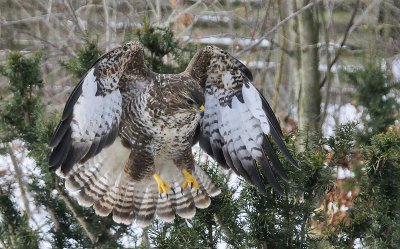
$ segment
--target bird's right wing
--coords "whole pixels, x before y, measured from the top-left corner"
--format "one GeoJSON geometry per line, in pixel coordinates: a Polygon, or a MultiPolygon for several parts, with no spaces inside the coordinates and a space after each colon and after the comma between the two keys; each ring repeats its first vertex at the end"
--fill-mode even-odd
{"type": "Polygon", "coordinates": [[[51,169],[60,169],[61,175],[66,175],[77,162],[82,163],[98,154],[104,148],[113,143],[118,134],[122,110],[121,79],[124,75],[126,68],[133,62],[144,65],[143,50],[142,46],[138,43],[134,42],[130,42],[122,46],[115,48],[101,57],[86,74],[75,88],[69,98],[66,104],[60,121],[55,131],[52,139],[50,143],[52,150],[49,161],[49,165],[51,169]]]}
{"type": "Polygon", "coordinates": [[[262,177],[266,178],[275,190],[282,193],[282,188],[276,179],[275,174],[286,180],[286,175],[272,145],[270,137],[274,141],[279,149],[293,165],[297,165],[282,140],[282,133],[278,122],[272,110],[265,99],[252,83],[252,76],[250,72],[243,64],[223,50],[213,46],[208,46],[200,50],[189,65],[187,71],[205,88],[205,105],[204,114],[200,122],[199,141],[200,147],[204,150],[221,165],[230,168],[236,173],[255,186],[261,193],[266,194],[262,177]]]}

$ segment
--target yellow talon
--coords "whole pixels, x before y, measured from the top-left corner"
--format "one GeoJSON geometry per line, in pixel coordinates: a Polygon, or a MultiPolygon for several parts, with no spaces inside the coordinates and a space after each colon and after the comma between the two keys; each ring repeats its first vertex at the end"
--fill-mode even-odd
{"type": "Polygon", "coordinates": [[[160,176],[156,173],[152,175],[154,176],[153,177],[157,183],[158,187],[158,190],[160,194],[164,193],[168,193],[169,190],[171,190],[171,186],[167,183],[162,180],[160,176]]]}
{"type": "Polygon", "coordinates": [[[182,172],[185,178],[185,182],[182,185],[182,189],[186,189],[187,188],[189,184],[196,189],[198,189],[200,188],[198,183],[196,179],[185,169],[183,169],[182,172]]]}
{"type": "Polygon", "coordinates": [[[200,111],[203,111],[205,107],[203,106],[205,105],[201,105],[199,108],[200,111]]]}

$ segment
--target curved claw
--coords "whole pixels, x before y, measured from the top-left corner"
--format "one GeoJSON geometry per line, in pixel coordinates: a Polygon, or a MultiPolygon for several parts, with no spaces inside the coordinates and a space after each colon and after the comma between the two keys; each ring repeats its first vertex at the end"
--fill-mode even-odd
{"type": "Polygon", "coordinates": [[[153,177],[157,183],[158,187],[158,190],[160,194],[164,193],[167,194],[172,188],[169,184],[162,180],[162,178],[156,173],[152,175],[154,176],[153,177]]]}
{"type": "Polygon", "coordinates": [[[183,169],[182,172],[184,176],[185,180],[185,182],[181,185],[182,189],[186,189],[190,184],[190,186],[196,188],[194,189],[199,189],[200,187],[196,179],[185,169],[183,169]]]}

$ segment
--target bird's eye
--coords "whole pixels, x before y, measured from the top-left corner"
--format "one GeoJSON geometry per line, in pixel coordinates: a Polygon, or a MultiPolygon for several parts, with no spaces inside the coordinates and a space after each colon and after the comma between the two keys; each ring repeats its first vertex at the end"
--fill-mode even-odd
{"type": "Polygon", "coordinates": [[[187,99],[186,101],[188,105],[193,105],[196,103],[191,99],[187,99]]]}

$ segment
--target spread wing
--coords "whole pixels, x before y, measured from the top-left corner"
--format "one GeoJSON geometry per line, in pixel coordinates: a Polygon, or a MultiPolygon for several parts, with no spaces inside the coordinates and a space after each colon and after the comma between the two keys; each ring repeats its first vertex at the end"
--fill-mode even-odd
{"type": "Polygon", "coordinates": [[[222,166],[229,168],[255,186],[261,193],[266,194],[262,178],[265,177],[275,190],[282,193],[282,189],[275,177],[275,174],[286,180],[287,177],[271,143],[271,138],[293,166],[297,165],[282,140],[282,132],[278,122],[272,110],[266,100],[257,89],[253,86],[251,73],[244,65],[224,51],[214,46],[208,46],[199,51],[189,65],[186,71],[192,75],[195,79],[199,80],[205,89],[205,105],[204,114],[200,124],[199,141],[200,147],[204,150],[222,166]]]}
{"type": "Polygon", "coordinates": [[[98,60],[81,80],[75,88],[69,98],[63,111],[62,118],[55,131],[52,139],[50,143],[52,150],[49,161],[50,168],[55,169],[60,168],[62,174],[67,174],[71,169],[74,164],[78,162],[82,163],[96,155],[104,148],[113,143],[118,134],[122,108],[121,84],[120,80],[126,68],[133,58],[136,60],[145,60],[140,56],[143,52],[142,47],[139,43],[131,42],[116,48],[104,55],[98,60]]]}

